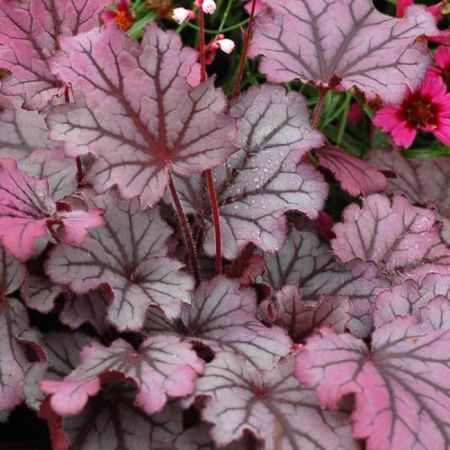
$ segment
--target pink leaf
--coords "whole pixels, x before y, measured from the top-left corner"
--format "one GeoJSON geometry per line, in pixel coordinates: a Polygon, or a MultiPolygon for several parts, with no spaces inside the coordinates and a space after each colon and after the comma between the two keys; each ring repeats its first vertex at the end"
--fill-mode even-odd
{"type": "Polygon", "coordinates": [[[446,276],[432,273],[425,277],[419,285],[413,280],[408,279],[401,284],[380,293],[376,298],[374,305],[374,323],[377,328],[393,320],[397,317],[409,315],[418,315],[421,308],[425,307],[436,297],[441,296],[450,297],[450,276],[446,276]]]}
{"type": "Polygon", "coordinates": [[[92,152],[97,156],[87,176],[98,191],[104,191],[117,183],[122,196],[128,198],[140,195],[142,202],[151,206],[161,198],[167,185],[169,169],[181,175],[190,175],[221,164],[235,149],[230,141],[234,136],[234,121],[222,113],[226,105],[224,94],[215,89],[212,80],[192,88],[185,79],[196,63],[197,55],[194,50],[182,47],[180,37],[171,31],[164,32],[151,23],[140,46],[115,27],[111,26],[72,38],[62,39],[61,44],[65,53],[55,58],[55,69],[63,80],[72,85],[77,100],[76,105],[57,106],[49,116],[52,138],[65,141],[67,153],[73,156],[92,152]],[[136,86],[146,86],[143,90],[136,86]]]}
{"type": "Polygon", "coordinates": [[[142,408],[147,414],[152,414],[160,411],[167,401],[168,396],[175,397],[186,396],[193,391],[195,377],[203,371],[203,362],[196,355],[189,344],[183,343],[177,338],[173,336],[155,336],[144,341],[137,353],[128,343],[120,339],[114,341],[110,347],[105,347],[94,341],[81,352],[81,364],[71,374],[61,381],[43,380],[40,386],[45,393],[52,394],[51,404],[53,409],[62,416],[78,414],[84,407],[89,397],[97,394],[100,388],[101,375],[112,373],[119,373],[131,380],[136,384],[138,391],[136,398],[136,404],[142,408]]]}
{"type": "Polygon", "coordinates": [[[380,169],[373,165],[349,154],[342,150],[330,145],[325,145],[315,152],[317,153],[319,165],[332,172],[335,177],[341,184],[341,188],[353,196],[366,195],[378,192],[383,192],[387,186],[387,179],[380,169]]]}
{"type": "MultiPolygon", "coordinates": [[[[60,245],[52,251],[47,266],[47,273],[54,282],[68,285],[78,294],[84,294],[107,283],[115,297],[108,310],[108,319],[121,330],[129,329],[136,330],[142,326],[148,305],[158,305],[170,319],[180,315],[182,302],[190,302],[190,292],[194,286],[192,278],[180,270],[183,266],[180,262],[166,257],[167,251],[166,241],[172,232],[169,226],[161,220],[158,208],[141,210],[137,201],[124,201],[112,200],[106,208],[104,215],[105,226],[91,230],[84,244],[80,246],[60,245]]],[[[99,199],[100,207],[103,201],[99,199]]]]}
{"type": "MultiPolygon", "coordinates": [[[[284,214],[291,210],[299,211],[312,218],[316,217],[324,205],[328,190],[322,176],[312,165],[305,163],[299,164],[303,155],[312,148],[322,145],[323,139],[321,134],[314,130],[309,123],[305,100],[299,94],[292,92],[287,94],[283,88],[269,85],[264,85],[250,89],[235,102],[230,111],[231,115],[237,119],[239,151],[233,154],[226,164],[217,168],[214,173],[220,207],[223,241],[227,243],[223,248],[223,256],[233,260],[250,241],[265,251],[272,252],[278,250],[283,243],[286,233],[284,214]]],[[[189,185],[201,185],[200,181],[186,180],[176,180],[188,211],[192,211],[199,201],[189,188],[189,185]]],[[[215,254],[213,227],[209,225],[205,241],[205,248],[208,254],[215,254]]]]}
{"type": "Polygon", "coordinates": [[[321,329],[321,334],[311,337],[298,356],[296,374],[299,380],[316,389],[320,403],[329,409],[336,409],[340,400],[347,394],[354,393],[357,398],[353,415],[353,435],[358,439],[367,439],[367,449],[400,450],[420,449],[425,450],[430,448],[445,449],[449,440],[450,421],[448,413],[450,406],[449,386],[450,372],[450,330],[425,331],[415,317],[408,316],[394,321],[376,330],[372,338],[372,349],[368,349],[365,343],[347,334],[338,335],[330,329],[321,329]]]}
{"type": "Polygon", "coordinates": [[[280,83],[299,79],[304,82],[312,82],[319,86],[328,87],[337,86],[342,89],[348,90],[355,86],[364,93],[369,100],[378,96],[386,102],[400,103],[408,87],[414,89],[421,82],[430,61],[422,46],[415,44],[416,39],[423,35],[438,35],[439,31],[432,16],[421,6],[412,7],[405,18],[398,19],[382,14],[375,9],[371,1],[367,0],[329,2],[324,0],[319,0],[312,4],[305,0],[267,0],[267,5],[274,10],[273,16],[264,16],[257,19],[249,56],[264,55],[259,69],[272,81],[280,83]]]}
{"type": "Polygon", "coordinates": [[[341,413],[330,413],[322,411],[316,400],[313,391],[299,384],[292,375],[295,361],[292,356],[284,360],[270,372],[260,372],[238,355],[226,352],[217,356],[206,368],[204,376],[198,379],[196,385],[196,395],[207,397],[203,418],[214,425],[211,431],[211,436],[220,448],[242,437],[245,432],[250,432],[265,443],[265,448],[269,450],[281,449],[288,450],[324,448],[328,449],[343,448],[350,450],[357,448],[351,436],[347,414],[341,413]]]}
{"type": "Polygon", "coordinates": [[[48,182],[44,179],[37,179],[18,169],[16,161],[9,159],[2,159],[0,163],[0,238],[5,246],[17,259],[24,261],[32,256],[36,240],[48,236],[48,227],[54,224],[64,225],[65,229],[64,239],[73,242],[81,243],[84,239],[86,232],[85,228],[97,227],[103,223],[99,211],[86,212],[78,211],[59,213],[56,209],[56,204],[50,196],[48,182]],[[81,224],[75,222],[75,230],[73,217],[78,215],[90,217],[81,224]]]}
{"type": "Polygon", "coordinates": [[[309,302],[319,300],[321,295],[334,296],[344,296],[350,298],[352,319],[347,326],[353,333],[366,337],[372,326],[372,310],[375,297],[381,290],[389,286],[389,282],[380,275],[378,267],[372,263],[365,263],[356,259],[344,264],[340,263],[333,254],[329,245],[320,241],[315,233],[293,229],[290,234],[283,248],[277,254],[265,256],[267,274],[267,278],[275,289],[280,289],[287,284],[297,284],[305,301],[309,302]]]}
{"type": "Polygon", "coordinates": [[[79,245],[83,244],[90,228],[95,228],[103,225],[102,211],[97,209],[88,211],[76,210],[64,213],[60,213],[59,217],[64,226],[64,242],[68,244],[79,245]]]}
{"type": "Polygon", "coordinates": [[[346,296],[331,296],[324,294],[320,296],[318,302],[305,302],[302,297],[298,287],[294,285],[287,285],[276,293],[275,299],[269,299],[260,304],[260,311],[270,320],[276,324],[288,330],[290,336],[295,342],[299,342],[314,331],[324,326],[329,326],[337,332],[344,332],[347,325],[351,318],[350,310],[351,306],[350,299],[346,296]],[[274,318],[270,318],[272,312],[274,318]]]}
{"type": "Polygon", "coordinates": [[[434,211],[413,206],[404,198],[400,196],[393,197],[392,203],[388,198],[378,194],[365,197],[362,208],[353,203],[345,209],[341,223],[335,225],[336,238],[332,243],[333,250],[341,260],[348,261],[357,258],[378,263],[389,273],[392,278],[397,278],[399,273],[419,280],[424,277],[427,273],[436,272],[443,274],[450,274],[450,257],[447,246],[441,241],[434,211]]]}
{"type": "Polygon", "coordinates": [[[25,95],[24,105],[25,109],[44,109],[48,103],[56,96],[62,95],[64,91],[64,86],[51,72],[49,65],[49,58],[56,53],[59,48],[58,37],[63,36],[68,36],[87,31],[99,24],[99,14],[110,1],[106,0],[59,0],[57,6],[53,0],[29,0],[19,1],[3,1],[0,7],[0,66],[12,72],[12,76],[2,81],[2,91],[9,95],[25,95]]]}
{"type": "Polygon", "coordinates": [[[252,364],[263,370],[271,368],[280,358],[285,356],[290,352],[291,342],[285,331],[277,327],[267,327],[256,319],[257,304],[255,292],[248,288],[240,288],[239,282],[216,276],[212,281],[202,283],[198,289],[194,292],[192,305],[184,310],[181,318],[183,329],[179,330],[169,323],[163,324],[156,315],[156,323],[153,319],[155,315],[151,314],[145,326],[147,331],[156,332],[174,331],[192,341],[206,345],[214,352],[227,351],[243,354],[252,364]]]}
{"type": "Polygon", "coordinates": [[[443,329],[450,330],[450,298],[442,296],[438,296],[428,303],[425,307],[420,310],[421,328],[428,330],[438,330],[443,329]]]}
{"type": "Polygon", "coordinates": [[[27,157],[34,151],[38,149],[55,149],[59,144],[48,140],[48,130],[44,120],[44,116],[34,111],[26,111],[21,108],[22,101],[20,97],[10,97],[0,96],[0,158],[12,158],[19,161],[27,157]]]}

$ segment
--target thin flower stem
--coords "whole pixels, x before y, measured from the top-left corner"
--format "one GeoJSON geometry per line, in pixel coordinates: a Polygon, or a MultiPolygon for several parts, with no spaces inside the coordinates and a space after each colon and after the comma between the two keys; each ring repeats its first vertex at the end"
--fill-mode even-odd
{"type": "MultiPolygon", "coordinates": [[[[213,219],[215,239],[215,247],[216,251],[215,260],[215,264],[216,274],[222,274],[222,253],[221,230],[220,218],[218,201],[214,185],[212,170],[208,168],[205,172],[213,219]]],[[[207,78],[206,68],[205,51],[204,15],[202,8],[200,6],[199,15],[200,41],[199,46],[200,56],[201,74],[200,78],[201,82],[205,82],[207,78]]]]}
{"type": "Polygon", "coordinates": [[[201,281],[199,269],[196,255],[196,251],[190,228],[178,194],[171,174],[169,172],[169,186],[173,202],[173,204],[181,229],[187,253],[187,257],[190,270],[195,279],[196,285],[199,285],[201,281]]]}
{"type": "Polygon", "coordinates": [[[312,127],[317,128],[324,105],[325,101],[328,91],[327,89],[320,89],[320,92],[319,99],[316,105],[314,110],[313,115],[311,122],[312,127]]]}
{"type": "Polygon", "coordinates": [[[242,79],[244,73],[247,56],[248,50],[250,43],[252,33],[255,14],[256,4],[256,0],[252,0],[251,9],[248,26],[245,33],[243,50],[239,64],[239,67],[237,77],[235,81],[232,98],[236,98],[240,91],[242,79]]]}

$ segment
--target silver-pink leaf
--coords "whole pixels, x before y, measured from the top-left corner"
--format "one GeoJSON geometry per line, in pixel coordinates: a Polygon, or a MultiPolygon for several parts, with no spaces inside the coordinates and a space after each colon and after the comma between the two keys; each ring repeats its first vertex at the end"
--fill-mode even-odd
{"type": "Polygon", "coordinates": [[[416,39],[423,35],[435,35],[439,33],[432,16],[421,6],[410,7],[405,18],[399,19],[388,16],[377,11],[370,0],[347,0],[339,1],[317,0],[313,2],[306,0],[266,0],[267,5],[273,10],[273,15],[265,15],[257,19],[250,49],[250,56],[264,55],[259,68],[271,81],[281,83],[299,79],[304,82],[312,82],[321,87],[337,87],[348,90],[355,86],[371,100],[377,96],[388,103],[400,103],[408,87],[414,89],[421,81],[430,61],[422,45],[415,44],[416,39]]]}
{"type": "Polygon", "coordinates": [[[59,49],[58,37],[74,35],[87,31],[99,24],[99,13],[111,2],[108,0],[42,0],[11,0],[0,3],[0,66],[13,74],[1,81],[1,90],[8,95],[25,96],[24,107],[28,109],[44,109],[53,98],[64,94],[64,86],[51,71],[49,64],[49,60],[59,49]]]}
{"type": "Polygon", "coordinates": [[[107,207],[104,214],[105,226],[91,231],[84,244],[80,246],[60,245],[51,252],[47,267],[47,273],[54,282],[69,285],[76,294],[84,294],[106,283],[112,291],[114,298],[108,310],[108,319],[121,330],[129,329],[138,330],[143,324],[146,310],[149,305],[159,306],[169,318],[179,317],[183,302],[190,302],[190,292],[194,286],[192,278],[180,270],[184,266],[178,261],[168,258],[166,241],[173,231],[161,218],[158,208],[141,210],[137,200],[117,201],[112,200],[107,207]]]}
{"type": "Polygon", "coordinates": [[[100,193],[117,183],[122,196],[129,198],[139,195],[144,204],[151,206],[161,198],[168,183],[169,171],[184,175],[192,175],[221,164],[235,149],[231,142],[235,133],[234,120],[222,114],[227,102],[222,92],[214,88],[213,79],[195,87],[189,85],[190,73],[198,71],[197,54],[194,50],[183,47],[179,36],[172,31],[164,32],[152,23],[147,29],[140,46],[113,25],[60,41],[64,52],[54,59],[54,67],[59,76],[73,88],[77,104],[55,107],[49,117],[52,138],[65,141],[67,154],[72,156],[93,152],[96,158],[86,177],[100,193]]]}
{"type": "Polygon", "coordinates": [[[162,410],[167,401],[168,396],[175,397],[187,396],[192,392],[197,375],[203,371],[204,363],[191,348],[190,344],[181,342],[177,337],[160,335],[146,339],[137,351],[121,338],[115,341],[108,348],[94,341],[83,349],[80,356],[81,364],[61,381],[43,380],[40,384],[43,391],[52,395],[51,404],[54,411],[61,415],[75,415],[81,412],[87,402],[88,397],[96,395],[99,391],[101,377],[110,373],[118,373],[135,383],[137,390],[136,404],[148,414],[153,414],[162,410]]]}
{"type": "Polygon", "coordinates": [[[446,245],[441,239],[439,227],[435,213],[430,210],[413,206],[404,197],[395,196],[392,201],[387,197],[375,194],[364,198],[362,208],[355,204],[349,206],[343,211],[342,222],[333,226],[337,237],[332,242],[333,249],[338,257],[344,262],[357,258],[367,261],[372,261],[381,265],[390,276],[395,279],[408,276],[419,281],[428,273],[433,272],[444,274],[450,274],[450,254],[446,245]]]}
{"type": "Polygon", "coordinates": [[[356,397],[355,408],[352,416],[353,434],[357,439],[367,439],[367,450],[402,450],[429,450],[431,441],[433,448],[443,450],[447,448],[450,437],[450,418],[448,413],[450,406],[450,329],[429,330],[427,325],[419,323],[415,316],[407,316],[393,321],[376,330],[372,337],[370,351],[364,342],[348,334],[337,335],[332,329],[323,328],[319,334],[310,338],[298,357],[296,371],[298,379],[316,390],[320,404],[335,411],[342,397],[353,393],[356,397]]]}
{"type": "Polygon", "coordinates": [[[206,396],[206,406],[202,413],[204,420],[213,424],[211,435],[215,442],[221,447],[241,438],[245,432],[250,432],[265,443],[265,450],[292,450],[343,449],[350,450],[358,448],[351,435],[348,417],[345,413],[331,413],[323,411],[318,404],[313,391],[298,383],[293,375],[295,358],[292,356],[280,362],[278,366],[271,371],[263,374],[238,355],[226,352],[220,354],[206,366],[205,373],[196,383],[196,395],[206,396]]]}

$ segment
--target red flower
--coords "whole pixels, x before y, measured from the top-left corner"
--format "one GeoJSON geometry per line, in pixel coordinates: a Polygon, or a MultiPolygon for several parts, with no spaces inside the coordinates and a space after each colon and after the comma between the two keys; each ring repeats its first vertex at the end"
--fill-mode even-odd
{"type": "Polygon", "coordinates": [[[106,11],[102,14],[102,18],[105,23],[114,22],[121,28],[125,31],[129,30],[133,24],[135,19],[133,14],[130,8],[130,0],[118,0],[116,4],[116,9],[111,11],[106,11]]]}
{"type": "Polygon", "coordinates": [[[450,93],[447,92],[446,87],[441,77],[437,76],[433,71],[429,71],[426,76],[422,85],[414,92],[409,91],[400,105],[389,105],[379,110],[376,114],[373,120],[374,124],[386,132],[390,132],[395,143],[400,146],[405,147],[410,147],[414,140],[419,130],[431,132],[440,140],[445,144],[450,145],[450,93]]]}

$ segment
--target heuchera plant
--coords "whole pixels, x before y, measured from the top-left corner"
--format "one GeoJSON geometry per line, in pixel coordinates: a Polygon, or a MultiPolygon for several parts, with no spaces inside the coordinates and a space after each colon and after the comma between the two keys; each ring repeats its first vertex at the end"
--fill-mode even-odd
{"type": "Polygon", "coordinates": [[[450,152],[450,34],[445,28],[450,5],[446,0],[427,6],[408,1],[379,1],[376,9],[370,0],[251,0],[246,4],[228,0],[197,0],[191,4],[149,0],[2,0],[0,10],[0,448],[72,450],[264,450],[448,450],[450,446],[450,152]]]}

